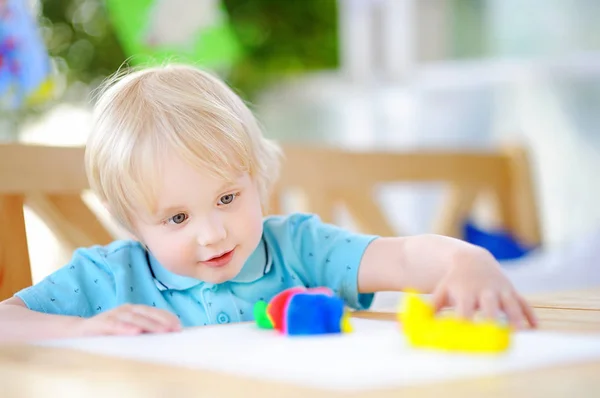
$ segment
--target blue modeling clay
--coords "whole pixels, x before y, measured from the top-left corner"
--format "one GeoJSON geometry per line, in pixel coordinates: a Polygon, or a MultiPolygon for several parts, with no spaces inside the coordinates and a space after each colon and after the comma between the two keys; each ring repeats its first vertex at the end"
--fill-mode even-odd
{"type": "Polygon", "coordinates": [[[287,309],[287,331],[288,335],[306,335],[325,334],[342,333],[340,321],[344,314],[344,302],[339,298],[321,294],[310,294],[296,293],[290,299],[287,309]]]}

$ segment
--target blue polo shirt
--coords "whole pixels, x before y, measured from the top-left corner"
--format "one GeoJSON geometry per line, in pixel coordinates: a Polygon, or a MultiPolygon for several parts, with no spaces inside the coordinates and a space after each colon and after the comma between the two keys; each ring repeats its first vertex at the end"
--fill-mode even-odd
{"type": "Polygon", "coordinates": [[[117,241],[105,246],[96,246],[76,250],[70,262],[35,285],[15,294],[32,310],[46,313],[90,317],[127,303],[148,305],[168,310],[179,317],[184,327],[253,320],[253,306],[259,300],[269,301],[273,296],[287,288],[299,286],[311,287],[324,286],[331,288],[351,309],[368,309],[373,299],[373,294],[358,294],[357,283],[359,264],[366,248],[375,236],[358,234],[323,222],[315,215],[303,214],[265,217],[263,236],[258,246],[235,278],[224,283],[214,284],[175,274],[162,267],[157,261],[138,241],[117,241]]]}

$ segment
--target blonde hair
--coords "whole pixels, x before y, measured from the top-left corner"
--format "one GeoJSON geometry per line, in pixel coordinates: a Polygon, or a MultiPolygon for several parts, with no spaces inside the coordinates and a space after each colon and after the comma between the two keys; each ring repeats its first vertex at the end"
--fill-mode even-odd
{"type": "Polygon", "coordinates": [[[268,205],[268,198],[279,173],[280,149],[276,144],[264,137],[256,119],[242,100],[223,82],[205,71],[191,66],[172,64],[116,74],[104,84],[94,110],[94,124],[86,146],[85,165],[91,188],[108,207],[115,218],[129,230],[133,230],[131,215],[142,205],[150,213],[154,210],[157,186],[156,177],[160,172],[160,160],[164,153],[171,150],[189,164],[226,180],[231,180],[240,172],[248,172],[258,185],[263,211],[268,205]]]}

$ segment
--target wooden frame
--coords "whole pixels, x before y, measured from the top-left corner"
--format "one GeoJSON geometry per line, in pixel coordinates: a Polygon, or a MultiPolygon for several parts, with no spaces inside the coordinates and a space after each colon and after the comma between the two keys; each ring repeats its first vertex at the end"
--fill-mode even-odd
{"type": "Polygon", "coordinates": [[[83,160],[84,149],[79,147],[68,148],[15,144],[1,144],[0,149],[0,214],[2,215],[0,225],[0,300],[10,297],[17,291],[31,285],[32,281],[23,211],[23,206],[27,205],[49,225],[63,244],[70,248],[109,243],[113,238],[83,200],[81,195],[88,187],[83,160]]]}
{"type": "MultiPolygon", "coordinates": [[[[319,214],[324,221],[332,222],[335,205],[342,203],[347,207],[361,231],[383,235],[396,235],[374,199],[375,187],[380,184],[403,181],[412,182],[444,181],[449,187],[449,197],[439,216],[434,232],[446,235],[460,237],[460,224],[470,212],[478,194],[483,191],[492,191],[497,197],[499,218],[503,226],[528,244],[539,244],[541,240],[531,173],[525,151],[520,148],[487,153],[477,152],[418,152],[404,153],[382,152],[356,152],[338,149],[290,146],[284,146],[285,159],[280,180],[272,200],[271,213],[283,213],[281,196],[291,188],[296,188],[304,193],[304,203],[301,210],[319,214]]],[[[80,147],[53,147],[17,144],[0,144],[0,299],[9,297],[17,291],[31,284],[31,274],[22,206],[27,205],[43,219],[69,248],[110,243],[112,237],[80,196],[88,187],[83,161],[84,149],[80,147]]]]}
{"type": "Polygon", "coordinates": [[[281,201],[277,200],[288,188],[298,188],[305,192],[304,211],[317,213],[326,221],[332,221],[334,205],[342,203],[347,207],[362,231],[382,235],[391,235],[395,234],[376,203],[374,195],[376,185],[399,182],[442,182],[448,186],[448,196],[433,228],[433,232],[449,236],[460,237],[461,224],[472,210],[478,195],[485,192],[491,192],[495,195],[497,204],[497,218],[501,226],[527,244],[538,245],[542,242],[532,175],[525,148],[517,147],[505,148],[497,152],[425,151],[401,153],[395,152],[360,152],[327,148],[299,147],[285,147],[286,158],[271,213],[283,213],[281,201]]]}

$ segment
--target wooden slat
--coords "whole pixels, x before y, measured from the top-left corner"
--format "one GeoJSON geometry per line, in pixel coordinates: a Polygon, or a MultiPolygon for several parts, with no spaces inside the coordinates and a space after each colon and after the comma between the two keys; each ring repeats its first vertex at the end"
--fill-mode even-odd
{"type": "Polygon", "coordinates": [[[27,197],[27,205],[46,222],[59,239],[72,250],[78,247],[86,247],[97,244],[104,245],[109,243],[114,239],[99,221],[96,216],[82,199],[81,195],[77,194],[65,195],[46,195],[38,193],[30,193],[27,197]]]}
{"type": "Polygon", "coordinates": [[[88,184],[84,167],[84,148],[78,147],[71,148],[63,147],[53,147],[19,144],[0,144],[0,194],[21,194],[32,191],[50,193],[79,193],[88,188],[88,184]]]}
{"type": "Polygon", "coordinates": [[[515,186],[511,183],[511,175],[508,164],[501,170],[498,183],[494,185],[490,188],[491,193],[496,197],[496,203],[498,215],[499,227],[514,234],[516,230],[516,226],[519,222],[516,218],[516,213],[514,207],[515,186]]]}
{"type": "MultiPolygon", "coordinates": [[[[282,172],[281,186],[311,187],[312,192],[330,191],[343,192],[344,200],[353,202],[350,207],[361,208],[364,213],[353,211],[361,220],[361,226],[370,230],[385,231],[385,235],[392,232],[380,209],[365,197],[366,193],[354,188],[394,182],[445,182],[462,190],[468,188],[469,192],[463,192],[458,196],[451,197],[448,205],[433,231],[452,236],[456,236],[465,217],[470,211],[477,194],[483,190],[493,191],[499,198],[499,217],[507,230],[516,231],[519,225],[537,221],[533,218],[520,222],[515,207],[515,192],[522,186],[513,184],[512,154],[505,152],[468,152],[426,151],[406,153],[390,152],[371,152],[349,151],[342,149],[289,146],[284,148],[286,158],[282,172]]],[[[529,172],[527,165],[520,165],[516,169],[521,174],[529,172]]],[[[526,227],[534,230],[538,226],[526,227]]]]}
{"type": "Polygon", "coordinates": [[[336,205],[336,201],[331,191],[319,187],[314,185],[309,185],[302,188],[303,193],[305,194],[304,201],[304,212],[313,213],[319,216],[324,223],[334,223],[334,210],[336,205]]]}
{"type": "Polygon", "coordinates": [[[440,214],[436,219],[436,223],[433,228],[436,233],[457,238],[463,238],[461,229],[460,227],[471,211],[476,198],[477,198],[478,190],[471,186],[466,186],[450,185],[447,196],[442,206],[440,214]]]}
{"type": "Polygon", "coordinates": [[[333,188],[345,188],[350,184],[363,186],[381,183],[402,181],[415,182],[445,181],[478,185],[499,185],[504,177],[507,159],[503,154],[475,152],[424,152],[408,153],[386,152],[356,152],[324,148],[285,147],[286,158],[281,178],[285,183],[302,185],[319,184],[333,188]]]}
{"type": "Polygon", "coordinates": [[[567,309],[578,310],[589,310],[600,311],[600,288],[592,288],[588,289],[570,291],[546,293],[540,293],[532,295],[528,297],[530,303],[533,307],[544,308],[567,309]]]}
{"type": "Polygon", "coordinates": [[[373,197],[374,193],[374,188],[370,187],[356,187],[353,189],[347,189],[342,192],[343,203],[347,205],[348,209],[359,228],[361,232],[383,236],[396,236],[397,234],[389,224],[379,205],[375,202],[373,197]]]}
{"type": "Polygon", "coordinates": [[[567,331],[575,328],[579,331],[597,334],[600,333],[600,311],[569,310],[565,309],[547,308],[534,307],[534,311],[538,320],[540,325],[540,329],[544,330],[563,331],[567,331]]]}
{"type": "Polygon", "coordinates": [[[509,157],[508,170],[512,187],[512,195],[511,202],[513,215],[512,220],[515,235],[522,241],[530,245],[537,245],[541,243],[541,236],[539,216],[532,173],[527,154],[524,148],[520,147],[506,147],[503,152],[509,157]]]}
{"type": "Polygon", "coordinates": [[[24,218],[23,209],[23,196],[17,195],[0,195],[0,300],[8,298],[18,291],[31,285],[32,281],[24,218]]]}

